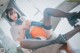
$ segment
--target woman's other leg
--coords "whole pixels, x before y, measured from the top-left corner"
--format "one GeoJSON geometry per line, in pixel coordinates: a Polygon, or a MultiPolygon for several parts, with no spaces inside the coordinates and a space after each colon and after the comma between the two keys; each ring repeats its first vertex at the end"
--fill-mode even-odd
{"type": "Polygon", "coordinates": [[[47,8],[45,9],[43,15],[44,13],[43,18],[44,16],[43,20],[45,21],[43,21],[46,26],[52,25],[51,24],[51,16],[58,17],[58,18],[65,17],[68,19],[69,23],[73,26],[75,26],[77,18],[78,19],[80,19],[80,12],[77,13],[77,12],[68,13],[57,9],[49,8],[47,8]]]}
{"type": "Polygon", "coordinates": [[[43,23],[47,26],[50,26],[51,24],[51,16],[57,17],[61,17],[59,18],[64,17],[68,17],[72,14],[64,12],[60,10],[51,8],[47,8],[44,10],[44,14],[43,17],[44,15],[43,21],[44,19],[43,23]]]}
{"type": "Polygon", "coordinates": [[[62,43],[62,44],[66,42],[73,36],[80,31],[80,26],[77,26],[76,28],[71,31],[67,33],[62,36],[59,37],[54,40],[55,39],[51,40],[47,40],[41,41],[43,40],[38,40],[34,39],[36,40],[30,39],[32,40],[25,40],[20,42],[22,43],[20,43],[23,48],[35,49],[47,46],[52,44],[61,43],[62,43]]]}
{"type": "Polygon", "coordinates": [[[80,32],[80,26],[76,26],[74,29],[67,33],[62,36],[65,36],[66,40],[68,40],[72,37],[77,33],[80,32]]]}

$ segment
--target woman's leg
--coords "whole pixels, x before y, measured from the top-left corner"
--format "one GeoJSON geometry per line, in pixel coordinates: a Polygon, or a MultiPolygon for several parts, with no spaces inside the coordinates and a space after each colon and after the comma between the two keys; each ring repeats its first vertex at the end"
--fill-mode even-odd
{"type": "Polygon", "coordinates": [[[51,18],[50,20],[51,16],[61,18],[62,17],[66,17],[71,25],[74,26],[76,24],[76,20],[79,19],[80,19],[80,12],[76,13],[77,12],[70,13],[64,12],[60,10],[51,8],[46,8],[44,11],[44,15],[42,16],[44,16],[43,20],[45,21],[43,21],[46,26],[50,26],[51,24],[51,18]]]}
{"type": "Polygon", "coordinates": [[[72,14],[64,12],[60,10],[51,8],[47,8],[44,10],[44,13],[43,17],[44,15],[43,21],[44,19],[44,24],[47,26],[51,25],[51,18],[50,20],[51,16],[52,16],[61,18],[59,17],[68,17],[72,14]]]}
{"type": "Polygon", "coordinates": [[[75,29],[74,29],[67,33],[62,36],[65,36],[66,40],[68,40],[72,37],[77,33],[80,32],[80,26],[76,26],[75,29]]]}
{"type": "Polygon", "coordinates": [[[80,31],[80,26],[77,27],[71,31],[62,36],[60,36],[54,40],[39,40],[35,39],[34,41],[34,39],[28,40],[30,39],[26,40],[21,41],[21,43],[20,43],[23,48],[35,49],[47,46],[53,44],[60,43],[64,43],[77,33],[80,31]]]}
{"type": "Polygon", "coordinates": [[[74,27],[76,28],[72,30],[63,35],[59,35],[56,39],[56,42],[62,44],[66,43],[67,41],[77,33],[80,31],[80,26],[76,26],[78,27],[74,27]]]}

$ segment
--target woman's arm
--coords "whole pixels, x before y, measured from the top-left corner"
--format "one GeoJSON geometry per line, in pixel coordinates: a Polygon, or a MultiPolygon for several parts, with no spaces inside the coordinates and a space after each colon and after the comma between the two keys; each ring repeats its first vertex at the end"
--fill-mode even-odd
{"type": "Polygon", "coordinates": [[[23,40],[25,37],[25,30],[21,28],[19,32],[19,37],[15,40],[18,41],[19,41],[19,42],[23,40]]]}
{"type": "Polygon", "coordinates": [[[11,26],[10,31],[13,39],[16,40],[19,36],[19,29],[15,26],[11,26]]]}

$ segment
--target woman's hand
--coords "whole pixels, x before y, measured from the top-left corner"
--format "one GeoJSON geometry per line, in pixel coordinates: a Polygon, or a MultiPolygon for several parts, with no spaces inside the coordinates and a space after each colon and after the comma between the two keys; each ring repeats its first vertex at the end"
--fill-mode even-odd
{"type": "Polygon", "coordinates": [[[21,29],[26,29],[24,30],[30,29],[31,21],[27,20],[21,25],[21,29]]]}

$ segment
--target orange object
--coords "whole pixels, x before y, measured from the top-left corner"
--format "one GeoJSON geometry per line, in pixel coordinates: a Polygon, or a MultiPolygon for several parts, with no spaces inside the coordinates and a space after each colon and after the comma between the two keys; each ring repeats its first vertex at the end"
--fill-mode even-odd
{"type": "Polygon", "coordinates": [[[31,34],[33,38],[40,37],[48,38],[47,37],[46,31],[41,27],[36,27],[38,26],[34,27],[31,31],[31,34]]]}

